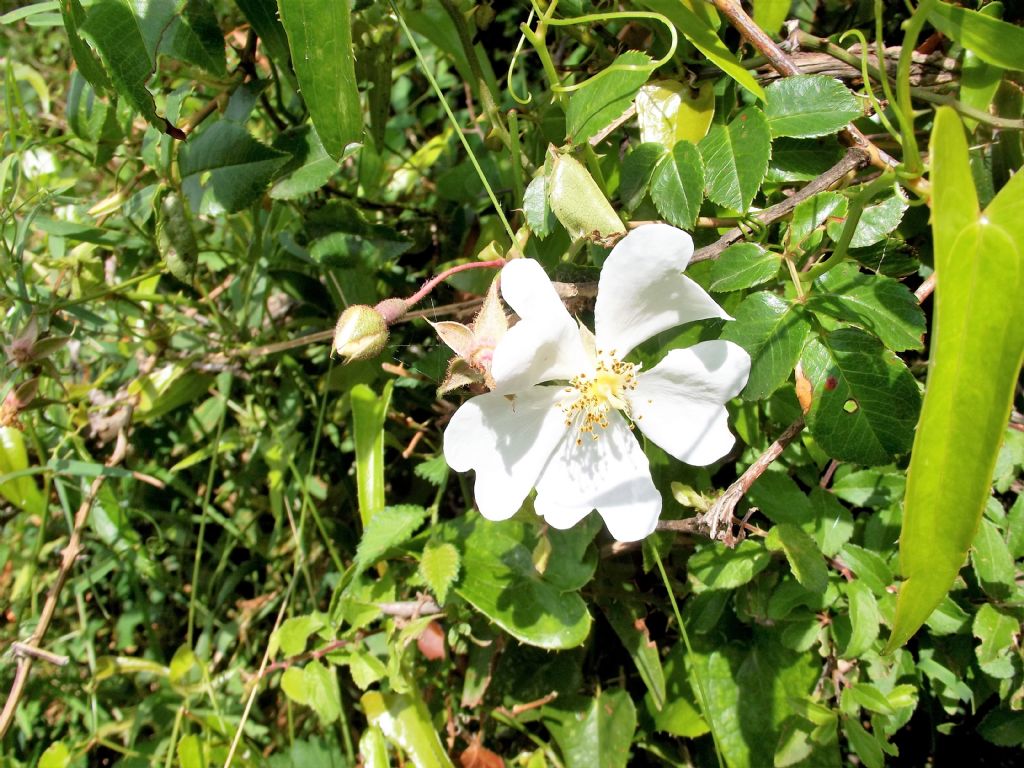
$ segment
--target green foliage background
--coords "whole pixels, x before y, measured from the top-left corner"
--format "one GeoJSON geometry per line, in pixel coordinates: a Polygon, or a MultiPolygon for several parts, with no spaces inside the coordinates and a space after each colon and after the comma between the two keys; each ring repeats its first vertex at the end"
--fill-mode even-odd
{"type": "Polygon", "coordinates": [[[0,418],[0,675],[11,715],[0,743],[0,766],[345,765],[704,766],[932,765],[962,753],[979,765],[1015,765],[1024,739],[1022,604],[1024,420],[1020,417],[1024,271],[1024,29],[1014,4],[921,2],[914,14],[898,3],[758,0],[752,16],[807,73],[781,78],[712,4],[693,1],[478,3],[462,0],[380,3],[321,0],[54,0],[3,6],[3,155],[0,161],[0,418]],[[640,546],[615,546],[594,514],[570,532],[546,529],[528,507],[507,523],[491,524],[472,510],[471,479],[450,473],[440,453],[442,429],[464,395],[436,396],[450,354],[421,318],[471,319],[494,270],[457,273],[395,327],[381,357],[342,365],[330,355],[331,328],[344,307],[409,295],[447,267],[521,250],[566,284],[593,282],[620,222],[663,220],[692,231],[699,250],[689,271],[735,318],[668,331],[637,350],[644,365],[705,338],[730,338],[752,354],[750,383],[729,409],[738,449],[711,468],[686,467],[647,445],[667,524],[640,546]],[[707,510],[783,434],[789,440],[766,471],[734,498],[737,520],[716,531],[707,510]],[[579,160],[590,192],[558,187],[553,151],[579,160]],[[851,45],[887,42],[890,79],[851,45]]]}

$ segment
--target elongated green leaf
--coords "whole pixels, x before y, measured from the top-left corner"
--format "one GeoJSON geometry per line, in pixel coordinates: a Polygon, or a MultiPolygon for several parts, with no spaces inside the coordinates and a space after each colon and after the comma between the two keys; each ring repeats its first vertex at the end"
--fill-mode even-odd
{"type": "Polygon", "coordinates": [[[917,383],[902,361],[873,338],[858,329],[839,329],[808,344],[801,359],[804,372],[812,386],[812,403],[806,417],[808,427],[822,449],[835,459],[869,465],[883,465],[910,449],[920,401],[917,383]]]}
{"type": "Polygon", "coordinates": [[[811,327],[800,304],[792,304],[769,292],[759,292],[747,297],[736,312],[736,321],[727,325],[722,338],[741,345],[751,355],[751,370],[747,384],[742,394],[745,400],[760,400],[772,394],[790,375],[811,332],[811,327]]]}
{"type": "Polygon", "coordinates": [[[60,9],[72,54],[80,74],[100,93],[109,94],[113,88],[111,81],[101,62],[93,51],[86,43],[80,34],[79,29],[85,18],[85,12],[79,0],[61,0],[60,9]]]}
{"type": "Polygon", "coordinates": [[[409,695],[371,691],[360,697],[363,710],[369,722],[379,728],[391,743],[405,752],[417,768],[452,768],[452,764],[432,723],[429,711],[421,697],[409,695]]]}
{"type": "Polygon", "coordinates": [[[349,3],[332,0],[279,0],[280,15],[288,36],[294,69],[314,126],[328,155],[340,162],[348,145],[361,139],[363,131],[363,121],[356,81],[352,45],[349,3]]]}
{"type": "Polygon", "coordinates": [[[766,539],[766,546],[773,551],[782,551],[787,559],[795,577],[807,590],[818,593],[824,593],[828,583],[828,574],[823,557],[816,543],[809,534],[795,525],[788,523],[783,523],[772,528],[766,539]]]}
{"type": "Polygon", "coordinates": [[[900,545],[900,569],[906,581],[901,585],[888,651],[904,643],[921,625],[946,594],[963,564],[981,519],[1024,350],[1024,313],[1020,299],[1024,286],[1024,175],[1017,174],[998,194],[983,214],[979,214],[968,159],[967,144],[959,118],[950,108],[938,111],[931,139],[935,260],[938,282],[930,373],[910,464],[900,545]]]}
{"type": "Polygon", "coordinates": [[[676,143],[669,155],[664,158],[655,171],[651,183],[651,197],[661,215],[671,224],[684,229],[691,229],[696,219],[703,199],[704,177],[702,160],[696,146],[687,141],[681,141],[676,143]]]}
{"type": "Polygon", "coordinates": [[[838,80],[824,75],[800,75],[781,79],[767,88],[765,111],[773,137],[811,138],[838,132],[850,121],[861,115],[860,105],[853,93],[838,80]]]}
{"type": "Polygon", "coordinates": [[[637,607],[625,602],[610,600],[600,603],[602,610],[632,659],[649,693],[656,710],[661,710],[666,702],[666,681],[657,644],[651,637],[642,615],[637,607]]]}
{"type": "Polygon", "coordinates": [[[929,14],[929,21],[941,32],[975,54],[984,61],[1004,69],[1024,70],[1024,28],[992,17],[980,12],[939,2],[929,14]]]}
{"type": "Polygon", "coordinates": [[[368,525],[375,514],[384,508],[385,498],[383,446],[383,427],[390,401],[393,383],[389,381],[379,397],[365,384],[356,385],[351,391],[351,398],[356,458],[357,492],[360,514],[364,528],[368,525]]]}
{"type": "Polygon", "coordinates": [[[750,72],[744,68],[733,53],[717,35],[706,19],[700,16],[678,0],[640,0],[639,5],[649,10],[662,14],[702,53],[730,77],[760,100],[765,100],[764,91],[750,72]]]}
{"type": "Polygon", "coordinates": [[[647,80],[650,74],[650,57],[637,51],[630,51],[615,58],[614,65],[640,67],[640,69],[616,70],[595,79],[571,93],[566,114],[566,128],[568,140],[577,144],[583,143],[621,116],[630,106],[639,89],[647,80]]]}
{"type": "Polygon", "coordinates": [[[764,113],[757,108],[749,107],[741,111],[728,125],[714,124],[707,135],[700,143],[699,148],[704,161],[706,191],[709,198],[720,205],[743,212],[748,209],[765,176],[771,153],[771,136],[764,113]]]}

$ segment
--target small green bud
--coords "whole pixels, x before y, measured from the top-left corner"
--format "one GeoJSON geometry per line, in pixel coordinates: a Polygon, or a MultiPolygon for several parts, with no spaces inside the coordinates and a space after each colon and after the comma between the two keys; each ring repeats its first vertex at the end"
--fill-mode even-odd
{"type": "Polygon", "coordinates": [[[369,359],[376,356],[384,349],[389,337],[388,324],[383,315],[374,308],[366,305],[352,305],[341,314],[336,326],[333,347],[334,351],[343,357],[346,363],[356,360],[369,359]]]}
{"type": "Polygon", "coordinates": [[[569,155],[553,153],[550,173],[547,179],[547,191],[550,208],[574,240],[585,238],[604,245],[610,244],[626,233],[626,228],[586,168],[578,161],[569,155]]]}

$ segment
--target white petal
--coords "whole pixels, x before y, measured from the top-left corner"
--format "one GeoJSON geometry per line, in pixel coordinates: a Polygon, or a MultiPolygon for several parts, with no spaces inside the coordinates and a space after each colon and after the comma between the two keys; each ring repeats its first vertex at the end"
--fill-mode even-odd
{"type": "Polygon", "coordinates": [[[556,404],[560,391],[558,387],[535,387],[522,392],[512,400],[495,392],[472,398],[462,405],[452,418],[444,433],[444,452],[447,463],[456,471],[476,470],[475,497],[480,513],[492,520],[505,520],[517,512],[559,440],[564,440],[567,434],[563,413],[556,404]]]}
{"type": "Polygon", "coordinates": [[[594,508],[601,514],[613,537],[620,541],[633,541],[641,539],[653,532],[661,510],[662,499],[652,481],[648,461],[641,447],[624,420],[616,411],[609,415],[609,428],[599,431],[597,441],[585,434],[581,445],[577,445],[575,430],[555,448],[537,483],[536,511],[555,527],[571,527],[594,508]]]}
{"type": "Polygon", "coordinates": [[[683,231],[665,224],[651,224],[633,230],[615,246],[602,268],[595,308],[595,331],[599,347],[606,352],[612,350],[619,359],[641,343],[662,331],[691,321],[716,317],[730,319],[723,309],[698,285],[682,274],[693,253],[692,238],[683,231]]]}
{"type": "Polygon", "coordinates": [[[729,429],[724,403],[737,395],[745,386],[750,368],[750,359],[747,352],[734,343],[718,340],[703,342],[690,348],[673,350],[654,368],[639,375],[636,388],[630,395],[631,414],[637,427],[650,439],[676,458],[692,465],[705,466],[725,456],[733,447],[735,440],[729,429]]]}
{"type": "Polygon", "coordinates": [[[514,393],[539,383],[556,379],[569,379],[587,368],[587,358],[583,351],[576,322],[571,318],[540,265],[532,259],[515,259],[508,263],[501,272],[501,289],[503,297],[521,319],[500,341],[493,354],[491,373],[497,385],[496,391],[514,393]]]}

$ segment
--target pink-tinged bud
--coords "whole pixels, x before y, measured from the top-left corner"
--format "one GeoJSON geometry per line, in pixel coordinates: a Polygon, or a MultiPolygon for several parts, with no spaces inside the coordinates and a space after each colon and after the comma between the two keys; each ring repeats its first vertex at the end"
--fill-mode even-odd
{"type": "Polygon", "coordinates": [[[367,305],[352,305],[343,312],[336,325],[333,347],[335,352],[342,356],[346,363],[356,360],[363,360],[375,357],[384,349],[389,337],[388,324],[381,312],[367,305]]]}

